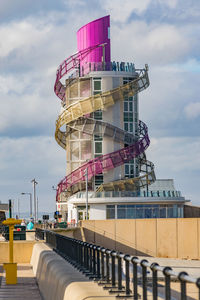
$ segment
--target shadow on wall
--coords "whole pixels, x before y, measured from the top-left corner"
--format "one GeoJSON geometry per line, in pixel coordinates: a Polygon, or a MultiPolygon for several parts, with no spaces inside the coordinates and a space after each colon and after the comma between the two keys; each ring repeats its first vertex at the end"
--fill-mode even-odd
{"type": "Polygon", "coordinates": [[[141,239],[136,239],[135,230],[135,224],[130,220],[120,220],[120,222],[111,220],[108,221],[89,221],[80,223],[80,227],[74,232],[74,238],[98,245],[109,249],[113,249],[120,252],[132,255],[150,256],[154,256],[155,252],[155,249],[152,250],[152,247],[143,247],[140,243],[139,247],[136,242],[141,239]]]}
{"type": "Polygon", "coordinates": [[[85,236],[94,236],[94,239],[90,240],[85,239],[87,241],[106,248],[111,250],[115,250],[123,253],[135,256],[152,256],[147,253],[149,252],[146,248],[146,252],[143,252],[136,249],[134,245],[132,246],[125,245],[127,241],[124,240],[121,242],[115,240],[105,236],[105,235],[98,233],[95,232],[88,229],[84,228],[85,236]]]}
{"type": "Polygon", "coordinates": [[[93,243],[97,245],[123,252],[128,254],[135,255],[149,256],[170,258],[191,259],[200,259],[200,218],[176,218],[170,219],[144,219],[98,220],[80,221],[80,228],[74,232],[74,238],[93,243]]]}

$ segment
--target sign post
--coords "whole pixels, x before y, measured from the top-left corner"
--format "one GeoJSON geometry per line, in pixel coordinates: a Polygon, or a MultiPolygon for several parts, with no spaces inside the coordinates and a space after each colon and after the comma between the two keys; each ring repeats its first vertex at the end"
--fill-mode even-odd
{"type": "Polygon", "coordinates": [[[13,218],[8,218],[7,220],[3,221],[3,225],[5,225],[9,226],[9,263],[4,263],[3,266],[6,272],[6,284],[17,284],[17,263],[14,263],[13,260],[14,260],[13,255],[13,234],[14,226],[17,224],[21,224],[22,220],[17,220],[13,218]]]}

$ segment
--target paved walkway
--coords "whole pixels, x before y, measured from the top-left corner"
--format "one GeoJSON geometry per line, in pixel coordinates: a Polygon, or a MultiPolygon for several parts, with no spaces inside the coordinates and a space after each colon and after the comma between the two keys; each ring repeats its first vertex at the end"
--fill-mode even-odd
{"type": "Polygon", "coordinates": [[[6,285],[5,278],[5,274],[2,267],[0,271],[2,277],[0,291],[0,300],[14,300],[12,299],[21,300],[42,300],[36,280],[33,274],[32,268],[30,264],[19,264],[17,265],[17,269],[18,283],[15,285],[6,285]]]}

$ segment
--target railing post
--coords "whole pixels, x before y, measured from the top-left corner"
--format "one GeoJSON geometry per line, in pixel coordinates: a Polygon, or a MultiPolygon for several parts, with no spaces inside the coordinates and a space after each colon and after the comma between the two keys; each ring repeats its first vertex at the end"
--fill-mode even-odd
{"type": "Polygon", "coordinates": [[[147,266],[146,268],[145,263],[148,263],[148,261],[144,259],[143,259],[140,264],[141,264],[142,270],[142,279],[143,295],[143,300],[147,300],[147,266]]]}
{"type": "Polygon", "coordinates": [[[103,246],[100,251],[101,251],[101,279],[104,280],[105,280],[105,273],[104,269],[105,271],[105,265],[104,267],[105,262],[104,258],[105,258],[104,252],[105,254],[105,249],[103,246]]]}
{"type": "Polygon", "coordinates": [[[89,251],[90,249],[89,254],[89,270],[92,275],[93,267],[92,252],[92,244],[89,245],[89,251]]]}
{"type": "Polygon", "coordinates": [[[124,256],[125,266],[125,291],[126,295],[130,295],[130,272],[129,268],[130,264],[129,265],[130,255],[126,255],[124,256]]]}
{"type": "Polygon", "coordinates": [[[121,253],[120,252],[117,256],[118,262],[118,290],[121,291],[122,289],[122,258],[125,256],[121,253]]]}
{"type": "Polygon", "coordinates": [[[96,275],[96,247],[94,244],[92,248],[93,250],[93,275],[96,275]]]}
{"type": "Polygon", "coordinates": [[[98,278],[102,277],[100,275],[100,249],[102,249],[98,246],[96,249],[97,255],[97,278],[98,278]]]}
{"type": "Polygon", "coordinates": [[[86,270],[89,271],[89,243],[86,243],[86,270]]]}
{"type": "Polygon", "coordinates": [[[137,268],[137,261],[139,260],[138,257],[132,257],[131,262],[132,260],[133,268],[133,299],[136,300],[138,299],[138,283],[137,268]]]}
{"type": "Polygon", "coordinates": [[[188,273],[184,272],[180,272],[178,275],[178,279],[180,280],[181,286],[181,300],[187,300],[186,289],[186,281],[184,280],[184,276],[188,276],[188,273]]]}
{"type": "Polygon", "coordinates": [[[173,270],[169,267],[165,267],[163,270],[163,274],[165,275],[165,299],[167,300],[171,300],[171,295],[170,280],[170,274],[169,276],[168,271],[169,271],[173,270]]]}
{"type": "Polygon", "coordinates": [[[156,271],[155,267],[160,265],[156,263],[152,263],[150,267],[152,271],[152,288],[153,296],[153,300],[157,300],[158,294],[157,288],[158,290],[157,281],[157,269],[156,271]]]}
{"type": "Polygon", "coordinates": [[[112,250],[114,251],[111,251],[111,264],[112,276],[111,281],[112,279],[112,287],[115,287],[116,283],[115,282],[115,263],[116,251],[112,250]]]}
{"type": "Polygon", "coordinates": [[[106,280],[108,284],[110,281],[110,277],[109,262],[109,258],[110,250],[108,249],[106,249],[106,280]]]}

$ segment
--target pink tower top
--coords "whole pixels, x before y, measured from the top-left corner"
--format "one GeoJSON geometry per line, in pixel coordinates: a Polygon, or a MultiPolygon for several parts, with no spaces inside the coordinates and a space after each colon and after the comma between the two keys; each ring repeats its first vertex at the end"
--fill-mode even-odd
{"type": "MultiPolygon", "coordinates": [[[[91,46],[96,46],[94,45],[106,43],[105,48],[105,62],[110,62],[110,17],[109,15],[93,21],[85,25],[78,30],[77,35],[77,43],[78,51],[85,49],[91,46]]],[[[97,47],[84,58],[81,62],[82,65],[86,62],[100,62],[102,61],[103,51],[103,47],[97,47]]]]}

